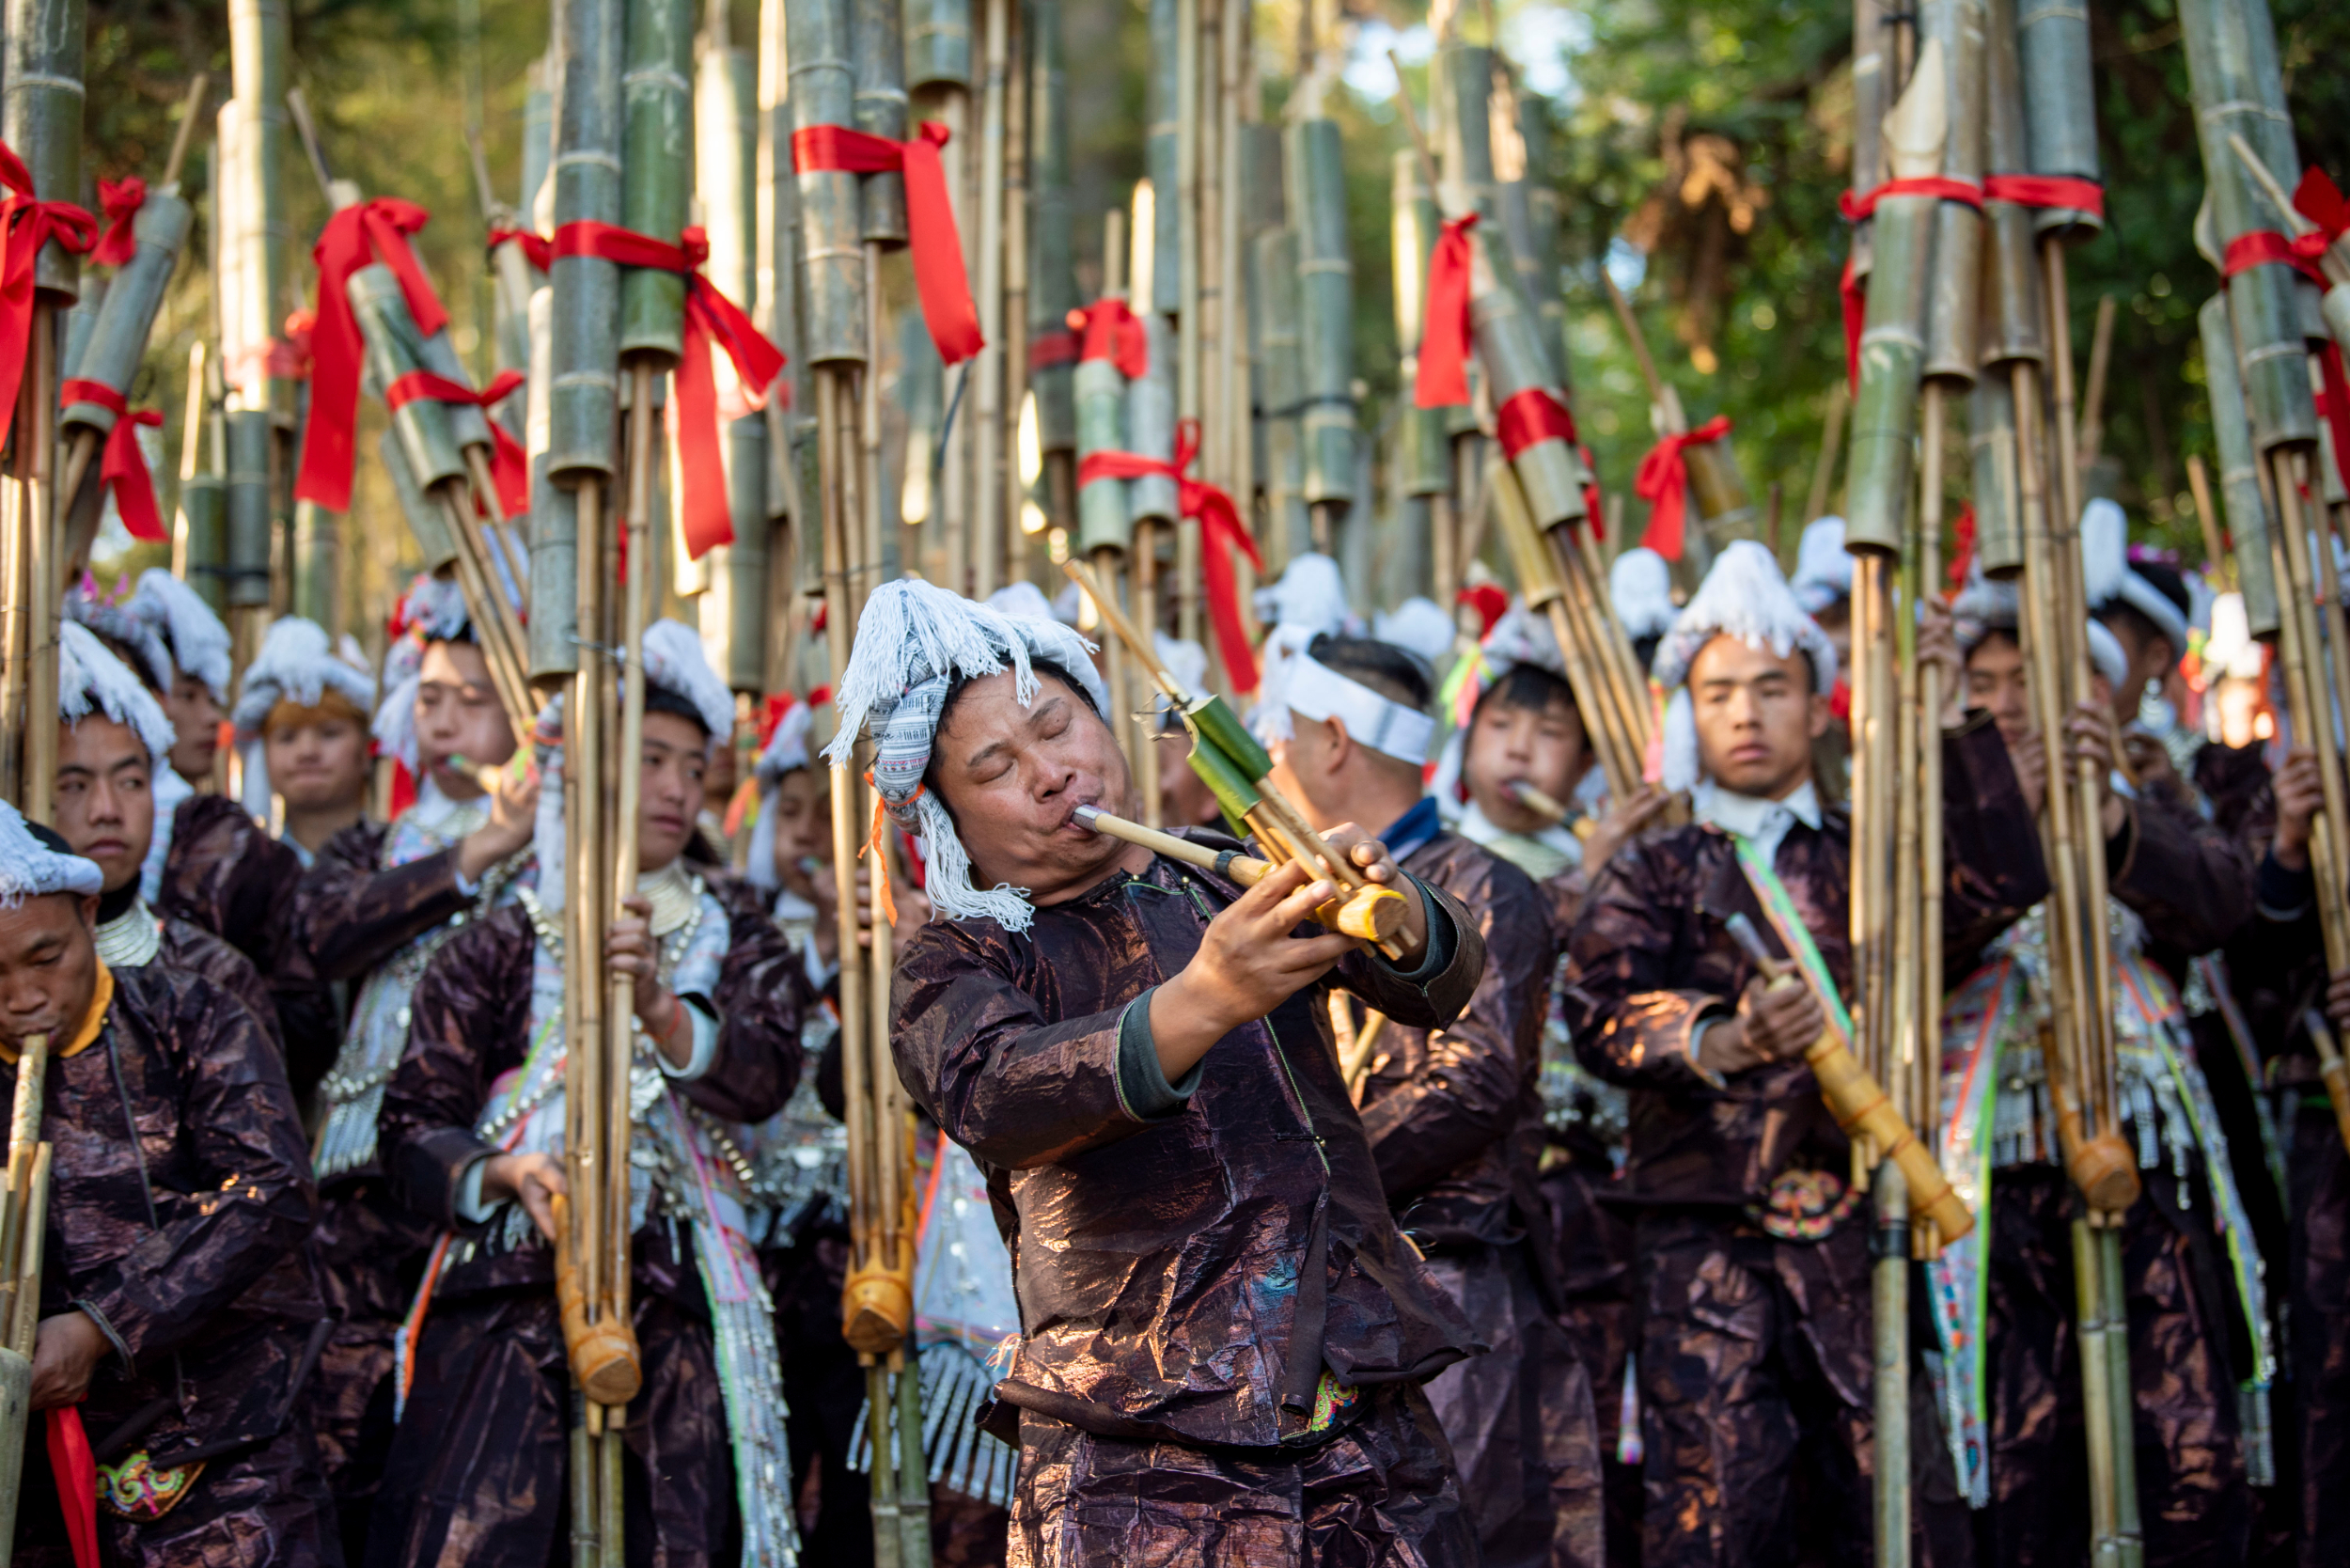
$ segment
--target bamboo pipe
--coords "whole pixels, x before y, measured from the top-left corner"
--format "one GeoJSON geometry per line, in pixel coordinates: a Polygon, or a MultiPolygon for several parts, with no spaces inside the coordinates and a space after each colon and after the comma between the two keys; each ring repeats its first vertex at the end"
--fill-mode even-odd
{"type": "MultiPolygon", "coordinates": [[[[2304,514],[2305,542],[2315,546],[2309,552],[2316,567],[2314,588],[2326,650],[2330,657],[2333,695],[2350,693],[2350,625],[2346,625],[2342,595],[2342,586],[2335,556],[2335,537],[2321,487],[2312,485],[2307,453],[2279,454],[2292,469],[2295,494],[2292,502],[2296,510],[2306,506],[2314,516],[2304,514]]],[[[2336,881],[2350,875],[2350,862],[2336,860],[2336,881]]],[[[2334,736],[2337,743],[2350,737],[2334,736]]],[[[2312,366],[2312,384],[2318,380],[2312,366]]]]}
{"type": "MultiPolygon", "coordinates": [[[[1147,694],[1128,691],[1122,694],[1130,705],[1135,767],[1145,822],[1154,827],[1162,825],[1160,754],[1156,744],[1158,715],[1147,694]]],[[[1136,523],[1131,594],[1140,612],[1151,617],[1154,631],[1158,622],[1157,525],[1146,519],[1136,523]]]]}
{"type": "MultiPolygon", "coordinates": [[[[2344,789],[2341,740],[2335,729],[2333,693],[2321,690],[2311,682],[2323,669],[2318,615],[2311,604],[2315,591],[2295,460],[2287,449],[2269,453],[2273,465],[2271,492],[2280,510],[2280,538],[2285,569],[2284,621],[2298,644],[2288,666],[2288,696],[2302,741],[2316,752],[2329,837],[2339,833],[2337,825],[2350,822],[2350,792],[2344,789]],[[2301,691],[2291,691],[2296,663],[2301,691]]],[[[2320,867],[2333,867],[2332,881],[2341,882],[2340,842],[2331,842],[2337,855],[2317,862],[2320,867]]],[[[2327,617],[2327,630],[2342,636],[2338,596],[2327,617]]],[[[2322,870],[2317,880],[2322,884],[2329,880],[2322,870]]]]}
{"type": "Polygon", "coordinates": [[[1913,1223],[1932,1224],[1944,1246],[1966,1236],[1973,1230],[1974,1215],[1944,1178],[1931,1152],[1919,1139],[1879,1086],[1853,1054],[1848,1042],[1833,1022],[1833,1008],[1801,966],[1771,955],[1749,917],[1733,914],[1726,923],[1729,933],[1765,977],[1768,989],[1782,991],[1797,984],[1810,987],[1828,1020],[1815,1043],[1803,1053],[1819,1082],[1820,1092],[1841,1130],[1872,1143],[1881,1161],[1897,1165],[1906,1180],[1908,1212],[1913,1223]]]}
{"type": "Polygon", "coordinates": [[[58,760],[58,726],[49,718],[57,712],[59,671],[59,549],[53,488],[57,381],[55,307],[46,295],[35,293],[28,372],[24,377],[14,428],[20,432],[18,517],[23,535],[27,635],[24,775],[19,781],[23,812],[29,821],[48,823],[54,814],[54,792],[58,760]]]}
{"type": "Polygon", "coordinates": [[[2103,431],[2103,407],[2107,386],[2117,300],[2111,293],[2100,297],[2096,315],[2080,425],[2077,464],[2084,471],[2093,465],[2101,451],[2103,431]]]}
{"type": "Polygon", "coordinates": [[[1569,814],[1567,808],[1546,792],[1523,780],[1504,781],[1503,789],[1520,803],[1555,824],[1565,822],[1569,814]]]}
{"type": "MultiPolygon", "coordinates": [[[[1010,0],[982,0],[984,43],[979,159],[979,240],[976,299],[984,345],[967,373],[977,378],[976,404],[971,452],[975,475],[971,507],[969,554],[973,597],[984,599],[997,588],[1005,558],[1005,500],[1004,314],[1006,200],[1005,180],[1010,0]]],[[[880,294],[870,292],[877,317],[880,294]]],[[[868,362],[878,368],[878,355],[868,362]]]]}
{"type": "MultiPolygon", "coordinates": [[[[1278,867],[1279,862],[1247,855],[1236,851],[1216,851],[1167,833],[1112,815],[1089,805],[1076,807],[1073,819],[1089,829],[1151,850],[1168,858],[1206,870],[1246,886],[1252,886],[1278,867]]],[[[1368,888],[1341,901],[1335,900],[1317,907],[1316,917],[1333,932],[1381,946],[1394,939],[1406,912],[1402,897],[1386,889],[1368,888]]]]}
{"type": "MultiPolygon", "coordinates": [[[[39,1133],[45,1104],[45,1083],[51,1039],[46,1032],[27,1035],[21,1044],[10,1118],[5,1202],[0,1204],[0,1326],[12,1326],[23,1287],[29,1282],[37,1298],[40,1254],[25,1245],[33,1216],[31,1210],[32,1177],[41,1146],[39,1133]]],[[[20,1348],[20,1354],[30,1355],[30,1345],[20,1348]]]]}
{"type": "MultiPolygon", "coordinates": [[[[1919,1073],[1913,1103],[1923,1121],[1938,1121],[1942,1002],[1945,986],[1941,935],[1944,877],[1942,717],[1945,698],[1941,666],[1920,665],[1916,713],[1919,897],[1914,954],[1920,979],[1917,1055],[1919,1073]]],[[[1941,550],[1946,426],[1942,380],[1929,379],[1923,388],[1921,477],[1917,573],[1919,594],[1937,594],[1942,572],[1941,550]]]]}

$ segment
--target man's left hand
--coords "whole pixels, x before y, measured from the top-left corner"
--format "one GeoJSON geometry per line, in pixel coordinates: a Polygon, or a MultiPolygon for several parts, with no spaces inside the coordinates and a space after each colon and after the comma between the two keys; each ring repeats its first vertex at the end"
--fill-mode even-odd
{"type": "Polygon", "coordinates": [[[1405,897],[1406,908],[1405,921],[1396,935],[1403,949],[1402,961],[1415,964],[1424,952],[1427,941],[1427,913],[1417,884],[1395,864],[1383,842],[1371,839],[1357,823],[1343,823],[1320,835],[1333,855],[1342,857],[1374,886],[1391,888],[1405,897]]]}
{"type": "Polygon", "coordinates": [[[650,931],[650,902],[641,896],[630,896],[620,905],[629,913],[613,921],[607,932],[606,961],[612,973],[633,980],[635,1017],[672,1065],[683,1069],[693,1058],[692,1032],[680,1001],[660,978],[657,965],[658,941],[650,931]]]}
{"type": "Polygon", "coordinates": [[[31,1372],[29,1408],[36,1411],[76,1404],[86,1397],[92,1375],[111,1347],[102,1331],[86,1312],[76,1309],[39,1321],[31,1372]]]}

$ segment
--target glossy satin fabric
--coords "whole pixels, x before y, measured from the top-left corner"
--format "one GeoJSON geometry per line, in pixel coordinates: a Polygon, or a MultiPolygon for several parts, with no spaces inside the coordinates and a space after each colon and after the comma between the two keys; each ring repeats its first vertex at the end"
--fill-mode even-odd
{"type": "Polygon", "coordinates": [[[1474,1345],[1472,1331],[1394,1229],[1370,1145],[1340,1080],[1325,1007],[1325,986],[1340,983],[1401,1024],[1434,1026],[1459,1015],[1483,969],[1483,946],[1465,912],[1434,892],[1458,933],[1449,966],[1419,980],[1356,953],[1266,1017],[1231,1031],[1206,1053],[1197,1091],[1176,1113],[1146,1122],[1127,1109],[1118,1083],[1118,1031],[1126,1006],[1189,962],[1208,922],[1239,890],[1198,870],[1158,857],[1138,876],[1115,875],[1075,900],[1039,910],[1030,932],[1015,934],[986,919],[931,923],[901,952],[892,999],[899,1072],[916,1101],[982,1165],[1014,1264],[1025,1335],[997,1397],[1028,1411],[1124,1441],[1270,1448],[1299,1428],[1323,1369],[1355,1386],[1425,1378],[1474,1345]]]}
{"type": "MultiPolygon", "coordinates": [[[[86,1304],[131,1358],[109,1355],[98,1367],[81,1415],[94,1450],[162,1401],[162,1413],[104,1461],[142,1448],[165,1466],[178,1454],[221,1450],[188,1497],[159,1525],[139,1527],[100,1512],[101,1533],[118,1561],[159,1567],[338,1562],[332,1512],[322,1500],[298,1392],[312,1328],[323,1316],[307,1236],[316,1207],[305,1141],[279,1056],[253,1013],[200,977],[156,964],[115,971],[116,996],[98,1042],[71,1058],[51,1060],[41,1137],[54,1146],[43,1317],[86,1304]]],[[[43,1567],[70,1560],[54,1513],[28,1512],[18,1520],[16,1561],[43,1567]]],[[[38,1433],[27,1448],[27,1497],[55,1497],[38,1433]]],[[[13,1093],[15,1068],[0,1066],[0,1094],[13,1093]]]]}
{"type": "MultiPolygon", "coordinates": [[[[387,1457],[367,1561],[381,1568],[454,1561],[542,1563],[567,1534],[571,1389],[553,1288],[553,1251],[536,1245],[482,1250],[446,1268],[428,1309],[407,1408],[387,1457]]],[[[691,1253],[690,1227],[652,1215],[634,1238],[633,1307],[646,1384],[628,1412],[629,1561],[675,1568],[731,1568],[740,1535],[728,1425],[705,1296],[691,1253]]],[[[497,1077],[521,1067],[526,1054],[536,933],[524,908],[508,903],[454,935],[435,954],[413,997],[409,1051],[384,1097],[380,1141],[402,1201],[444,1228],[478,1234],[454,1212],[461,1177],[485,1147],[472,1130],[497,1077]]],[[[725,1122],[757,1122],[779,1110],[798,1079],[801,1015],[810,1002],[803,967],[750,888],[696,867],[727,912],[730,940],[713,1003],[720,1022],[715,1058],[702,1078],[671,1084],[675,1093],[725,1122]]]]}

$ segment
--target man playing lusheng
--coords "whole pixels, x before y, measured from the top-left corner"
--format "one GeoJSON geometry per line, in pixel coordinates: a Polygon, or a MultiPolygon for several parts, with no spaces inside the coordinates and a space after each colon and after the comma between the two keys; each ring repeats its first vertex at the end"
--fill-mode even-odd
{"type": "Polygon", "coordinates": [[[884,803],[929,843],[928,892],[944,917],[918,931],[901,957],[892,1001],[898,1067],[914,1098],[982,1164],[1015,1262],[1023,1333],[995,1392],[1023,1449],[1010,1547],[1012,1563],[1349,1561],[1474,1562],[1477,1548],[1441,1434],[1418,1383],[1470,1352],[1470,1329],[1394,1227],[1371,1150],[1337,1071],[1325,1001],[1340,986],[1402,1024],[1435,1028],[1458,1016],[1483,968],[1482,942],[1461,906],[1410,878],[1353,825],[1325,835],[1331,848],[1408,900],[1402,960],[1390,963],[1307,923],[1333,885],[1289,866],[1249,888],[1080,827],[1078,805],[1131,808],[1132,785],[1082,640],[1057,623],[1007,618],[925,584],[888,583],[869,601],[841,689],[837,767],[870,717],[884,803]]]}
{"type": "MultiPolygon", "coordinates": [[[[1691,790],[1697,821],[1619,853],[1597,881],[1568,944],[1567,1018],[1587,1066],[1633,1090],[1624,1200],[1635,1205],[1643,1339],[1637,1349],[1647,1473],[1643,1560],[1648,1566],[1794,1562],[1799,1540],[1831,1562],[1867,1561],[1873,1459],[1868,1228],[1845,1184],[1852,1155],[1801,1056],[1825,1025],[1809,987],[1770,990],[1724,926],[1733,913],[1769,929],[1762,890],[1799,917],[1787,939],[1812,945],[1840,992],[1851,995],[1849,817],[1821,807],[1810,773],[1810,740],[1825,729],[1836,662],[1827,639],[1799,608],[1763,545],[1730,544],[1658,650],[1657,677],[1677,690],[1666,718],[1665,783],[1691,790]]],[[[1945,738],[1946,973],[1967,973],[1975,951],[2046,890],[2035,833],[1996,730],[1985,722],[1945,738]]],[[[1912,1376],[1919,1562],[1964,1562],[1968,1534],[1923,1376],[1912,1376]]],[[[1949,644],[1947,619],[1923,627],[1925,645],[1949,644]]]]}

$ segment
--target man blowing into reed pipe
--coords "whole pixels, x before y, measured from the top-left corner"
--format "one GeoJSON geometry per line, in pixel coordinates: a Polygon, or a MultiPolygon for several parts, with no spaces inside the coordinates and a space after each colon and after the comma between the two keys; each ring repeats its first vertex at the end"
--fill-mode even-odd
{"type": "MultiPolygon", "coordinates": [[[[2252,913],[2251,877],[2231,839],[2175,797],[2113,783],[2110,695],[2131,671],[2123,647],[2092,619],[2085,629],[2096,674],[2057,752],[2090,761],[2107,783],[2101,807],[2109,885],[2117,1104],[2123,1138],[2137,1152],[2143,1193],[2123,1219],[2123,1256],[2136,1406],[2136,1470],[2142,1539],[2149,1565],[2244,1560],[2253,1516],[2246,1466],[2274,1371],[2265,1293],[2230,1151],[2182,1004],[2191,959],[2218,948],[2252,913]]],[[[2073,1269],[2078,1196],[2065,1168],[2044,1046],[2051,1022],[2046,923],[2037,909],[1989,944],[1982,965],[1951,992],[1943,1030],[1943,1159],[1978,1215],[1978,1229],[1931,1267],[1962,1313],[1943,1347],[1948,1408],[1962,1413],[1952,1449],[1978,1516],[1979,1560],[2002,1567],[2078,1562],[2091,1551],[2090,1464],[2085,1443],[2073,1269]]],[[[2029,806],[2039,808],[2052,751],[2032,722],[2013,586],[1976,580],[1956,604],[1968,704],[1997,723],[2029,806]]]]}
{"type": "Polygon", "coordinates": [[[880,792],[895,819],[925,835],[934,918],[903,949],[891,999],[898,1069],[913,1098],[985,1169],[1014,1262],[1023,1331],[995,1390],[997,1430],[1022,1448],[1010,1560],[1023,1565],[1094,1563],[1136,1554],[1209,1564],[1275,1561],[1475,1562],[1477,1544],[1446,1442],[1419,1384],[1478,1348],[1472,1330],[1391,1219],[1374,1156],[1339,1074],[1327,1002],[1340,988],[1407,1027],[1441,1027],[1462,1013],[1485,966],[1480,930],[1460,904],[1400,870],[1385,849],[1352,823],[1324,836],[1328,847],[1409,905],[1393,960],[1308,923],[1335,882],[1292,863],[1249,886],[1079,824],[1079,805],[1132,809],[1133,783],[1081,638],[1056,623],[1006,618],[925,584],[899,581],[869,600],[841,692],[843,752],[871,718],[880,792]]]}
{"type": "MultiPolygon", "coordinates": [[[[1567,1018],[1585,1065],[1633,1090],[1622,1200],[1636,1215],[1646,1495],[1643,1561],[1651,1566],[1795,1561],[1798,1541],[1828,1560],[1865,1562],[1871,1535],[1872,1325],[1867,1213],[1850,1185],[1854,1158],[1803,1057],[1825,1025],[1810,987],[1770,988],[1724,924],[1736,914],[1769,931],[1775,903],[1841,994],[1851,994],[1849,816],[1820,804],[1810,743],[1826,728],[1835,654],[1760,543],[1730,544],[1658,648],[1656,676],[1676,690],[1666,719],[1665,784],[1691,791],[1695,823],[1653,835],[1617,855],[1597,880],[1568,943],[1567,1018]]],[[[1976,950],[2046,891],[2032,823],[1996,732],[1987,722],[1946,735],[1944,944],[1963,974],[1976,950]]],[[[1965,1562],[1968,1530],[1921,1375],[1912,1398],[1919,1561],[1965,1562]]],[[[1925,625],[1920,643],[1950,660],[1947,619],[1925,625]]]]}
{"type": "Polygon", "coordinates": [[[12,1095],[26,1038],[46,1034],[49,1055],[39,1137],[52,1146],[45,1262],[12,1560],[28,1568],[63,1568],[74,1560],[64,1506],[87,1509],[94,1492],[101,1560],[133,1568],[328,1568],[342,1561],[302,1397],[327,1325],[307,1238],[316,1205],[300,1121],[275,1049],[250,1008],[199,975],[161,963],[111,966],[98,950],[96,909],[106,877],[48,828],[25,824],[12,805],[0,802],[0,1095],[12,1095]],[[94,1466],[58,1484],[48,1429],[77,1422],[94,1466]]]}
{"type": "MultiPolygon", "coordinates": [[[[1423,792],[1421,765],[1435,729],[1427,713],[1434,682],[1418,657],[1386,641],[1324,635],[1290,659],[1256,720],[1276,759],[1274,777],[1319,830],[1350,822],[1381,824],[1380,840],[1406,872],[1453,897],[1467,912],[1484,941],[1487,962],[1466,1010],[1440,1029],[1384,1024],[1352,1084],[1391,1212],[1490,1352],[1436,1375],[1426,1389],[1452,1450],[1488,1568],[1531,1564],[1598,1565],[1602,1557],[1600,1467],[1591,1373],[1558,1319],[1563,1286],[1537,1174],[1544,1141],[1539,1079],[1543,1027],[1556,970],[1558,942],[1543,895],[1521,869],[1442,825],[1435,797],[1423,792]]],[[[1343,1040],[1362,1030],[1347,1004],[1343,1040]]]]}
{"type": "MultiPolygon", "coordinates": [[[[767,914],[759,891],[728,875],[697,827],[711,747],[731,742],[733,701],[688,627],[663,619],[643,637],[646,687],[637,821],[638,883],[608,934],[607,963],[634,980],[631,1104],[631,1309],[643,1381],[623,1427],[631,1564],[703,1568],[777,1559],[791,1539],[791,1486],[774,1309],[750,1242],[747,1127],[782,1109],[800,1075],[802,1018],[815,1001],[804,962],[767,914]]],[[[558,1312],[554,1198],[563,1194],[567,1104],[563,878],[543,874],[438,948],[412,996],[406,1051],[384,1092],[380,1124],[384,1163],[401,1200],[442,1234],[406,1316],[405,1409],[388,1456],[365,1561],[376,1567],[560,1561],[569,1533],[573,1380],[558,1312]]],[[[562,818],[548,809],[536,822],[540,868],[565,864],[562,818]]],[[[552,773],[560,755],[547,744],[540,760],[552,773]]]]}

